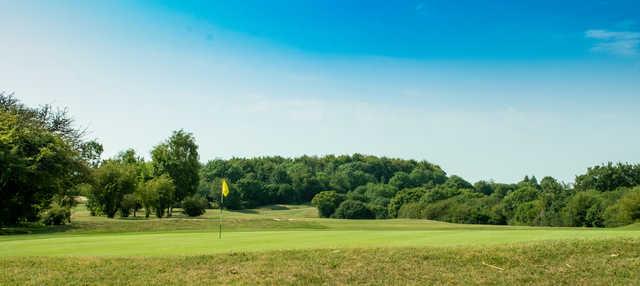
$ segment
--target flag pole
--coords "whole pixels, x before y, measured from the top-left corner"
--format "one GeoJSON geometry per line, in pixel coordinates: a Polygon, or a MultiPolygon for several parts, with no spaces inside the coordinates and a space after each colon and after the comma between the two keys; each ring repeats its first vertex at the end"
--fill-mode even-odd
{"type": "Polygon", "coordinates": [[[222,213],[223,207],[223,200],[224,196],[222,190],[220,193],[220,206],[219,225],[219,239],[221,239],[222,224],[222,220],[223,212],[222,213]]]}

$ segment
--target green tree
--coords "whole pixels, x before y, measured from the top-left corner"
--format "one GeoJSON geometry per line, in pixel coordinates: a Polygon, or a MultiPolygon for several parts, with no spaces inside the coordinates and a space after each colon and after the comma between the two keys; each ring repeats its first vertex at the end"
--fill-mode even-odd
{"type": "Polygon", "coordinates": [[[376,205],[386,208],[389,203],[391,198],[397,193],[397,189],[393,186],[389,184],[375,183],[368,183],[355,189],[353,193],[361,194],[364,198],[364,201],[376,205]]]}
{"type": "Polygon", "coordinates": [[[172,178],[165,174],[152,179],[139,186],[138,192],[142,206],[145,208],[145,216],[148,217],[152,210],[155,211],[155,216],[161,219],[174,201],[175,191],[175,187],[172,178]]]}
{"type": "Polygon", "coordinates": [[[133,193],[129,193],[131,194],[126,194],[124,195],[120,204],[120,213],[122,217],[128,217],[132,212],[134,217],[136,217],[136,213],[140,208],[141,207],[138,196],[133,193]]]}
{"type": "Polygon", "coordinates": [[[68,115],[66,110],[56,110],[46,105],[40,108],[29,108],[23,105],[13,96],[0,93],[0,225],[11,225],[26,221],[35,221],[39,219],[40,213],[45,211],[50,205],[54,196],[64,197],[74,186],[87,180],[89,172],[88,163],[82,156],[83,133],[73,127],[73,121],[68,115]]]}
{"type": "Polygon", "coordinates": [[[134,193],[138,183],[135,169],[130,165],[121,163],[117,161],[107,161],[94,171],[94,178],[93,185],[89,199],[91,201],[90,205],[98,207],[100,211],[110,218],[114,217],[118,210],[122,209],[122,202],[125,195],[134,193]]]}
{"type": "Polygon", "coordinates": [[[155,179],[145,182],[138,183],[136,191],[136,195],[139,201],[141,206],[144,210],[146,219],[148,218],[153,211],[155,206],[158,205],[159,195],[156,188],[152,185],[155,183],[151,182],[155,179]]]}
{"type": "Polygon", "coordinates": [[[192,134],[188,133],[183,130],[173,132],[170,138],[165,142],[158,145],[151,151],[154,176],[159,176],[165,174],[169,175],[172,179],[175,186],[175,193],[173,197],[174,201],[169,204],[168,212],[168,216],[171,216],[171,207],[175,201],[181,201],[188,196],[195,194],[199,183],[199,171],[200,167],[198,151],[198,147],[192,134]]]}
{"type": "Polygon", "coordinates": [[[605,225],[609,227],[615,227],[630,224],[640,220],[640,186],[626,192],[616,203],[608,207],[604,213],[605,221],[605,225]]]}
{"type": "Polygon", "coordinates": [[[340,204],[336,210],[334,215],[336,218],[347,219],[370,219],[375,218],[375,214],[367,208],[365,204],[359,201],[349,200],[345,200],[340,204]]]}
{"type": "Polygon", "coordinates": [[[388,205],[388,209],[389,217],[393,218],[398,216],[398,211],[404,204],[411,203],[415,203],[419,202],[422,197],[425,193],[427,189],[421,188],[413,188],[411,189],[404,189],[396,193],[396,194],[390,201],[388,205]]]}
{"type": "Polygon", "coordinates": [[[199,216],[205,213],[208,206],[208,203],[206,199],[198,195],[194,195],[186,198],[182,201],[182,208],[184,213],[190,217],[194,217],[199,216]]]}
{"type": "Polygon", "coordinates": [[[331,217],[334,213],[337,208],[344,200],[345,196],[334,191],[324,191],[315,195],[311,202],[313,206],[317,207],[320,217],[331,217]]]}
{"type": "Polygon", "coordinates": [[[619,163],[614,165],[613,163],[609,162],[608,164],[596,166],[588,168],[587,173],[576,177],[575,184],[575,188],[578,190],[585,190],[612,191],[622,187],[632,187],[640,185],[640,164],[634,164],[636,165],[619,163]]]}
{"type": "Polygon", "coordinates": [[[501,212],[505,217],[508,221],[512,219],[514,215],[517,208],[521,205],[538,199],[540,192],[530,184],[520,186],[518,189],[507,194],[502,201],[501,212]]]}
{"type": "Polygon", "coordinates": [[[515,211],[512,219],[510,220],[510,224],[521,225],[539,225],[542,218],[544,211],[542,203],[540,200],[533,200],[535,201],[526,202],[518,205],[515,211]]]}
{"type": "Polygon", "coordinates": [[[395,187],[396,189],[401,190],[413,187],[413,182],[411,177],[408,173],[404,172],[398,172],[393,175],[389,181],[389,184],[395,187]]]}
{"type": "Polygon", "coordinates": [[[479,181],[475,183],[473,187],[475,191],[483,194],[488,196],[491,195],[494,191],[494,184],[490,183],[492,182],[483,181],[479,181]]]}
{"type": "Polygon", "coordinates": [[[466,189],[473,190],[474,188],[472,184],[460,177],[455,175],[452,175],[452,176],[448,178],[444,184],[444,188],[445,187],[453,189],[466,189]]]}
{"type": "Polygon", "coordinates": [[[570,198],[566,206],[563,210],[565,214],[568,225],[573,226],[602,227],[604,223],[603,215],[604,209],[603,200],[600,194],[595,191],[586,191],[584,192],[579,192],[570,198]]]}

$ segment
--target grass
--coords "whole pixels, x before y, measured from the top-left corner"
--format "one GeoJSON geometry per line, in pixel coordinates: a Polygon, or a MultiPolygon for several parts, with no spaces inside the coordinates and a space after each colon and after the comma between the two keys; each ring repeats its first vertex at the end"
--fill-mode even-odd
{"type": "Polygon", "coordinates": [[[3,229],[4,233],[24,233],[0,236],[0,269],[8,275],[0,275],[0,285],[87,284],[191,284],[195,282],[202,284],[439,284],[569,284],[573,281],[579,284],[632,284],[640,278],[640,227],[636,225],[613,229],[560,228],[466,225],[419,220],[338,220],[317,218],[316,210],[308,206],[273,206],[238,212],[224,212],[224,231],[222,239],[218,239],[218,211],[210,211],[200,218],[186,218],[179,214],[170,219],[142,218],[111,219],[90,216],[81,205],[74,212],[71,226],[3,229]]]}
{"type": "Polygon", "coordinates": [[[525,284],[544,285],[632,285],[640,281],[640,241],[636,240],[594,240],[587,243],[576,241],[564,241],[523,245],[506,245],[488,247],[426,248],[376,248],[296,250],[269,252],[247,252],[222,254],[209,256],[143,257],[12,257],[0,259],[0,267],[6,275],[0,275],[0,285],[85,285],[89,284],[120,285],[307,285],[315,284],[338,285],[366,284],[371,285],[440,285],[444,284],[467,285],[521,285],[525,284]]]}

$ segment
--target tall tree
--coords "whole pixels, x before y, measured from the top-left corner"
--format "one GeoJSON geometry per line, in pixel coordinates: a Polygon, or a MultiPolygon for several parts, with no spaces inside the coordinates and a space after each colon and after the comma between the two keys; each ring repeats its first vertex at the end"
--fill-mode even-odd
{"type": "Polygon", "coordinates": [[[122,202],[125,195],[134,193],[138,183],[136,171],[132,165],[122,163],[118,161],[108,160],[95,170],[94,175],[94,179],[92,191],[90,197],[90,205],[95,208],[100,208],[92,211],[95,213],[104,213],[110,218],[114,217],[118,210],[122,209],[122,202]]]}
{"type": "Polygon", "coordinates": [[[0,93],[0,224],[14,224],[25,221],[34,221],[38,219],[40,212],[48,208],[54,196],[63,197],[77,184],[87,179],[88,175],[88,165],[83,155],[83,132],[74,127],[73,121],[65,110],[58,110],[48,106],[37,108],[30,108],[23,105],[13,96],[0,93]]]}
{"type": "MultiPolygon", "coordinates": [[[[170,176],[175,186],[175,195],[173,199],[172,205],[195,193],[199,183],[199,170],[201,166],[199,161],[198,148],[193,135],[183,130],[173,131],[172,136],[166,141],[156,146],[152,151],[152,163],[154,175],[158,176],[165,174],[170,176]]],[[[171,205],[167,216],[171,216],[171,205]]]]}

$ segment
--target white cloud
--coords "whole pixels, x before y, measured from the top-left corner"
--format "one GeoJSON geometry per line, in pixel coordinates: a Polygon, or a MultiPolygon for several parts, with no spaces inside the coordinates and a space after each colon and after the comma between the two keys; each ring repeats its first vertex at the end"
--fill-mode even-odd
{"type": "Polygon", "coordinates": [[[613,31],[601,29],[594,29],[585,31],[585,37],[587,38],[597,40],[591,50],[597,52],[607,53],[620,56],[637,56],[640,52],[640,32],[624,31],[613,31]]]}

